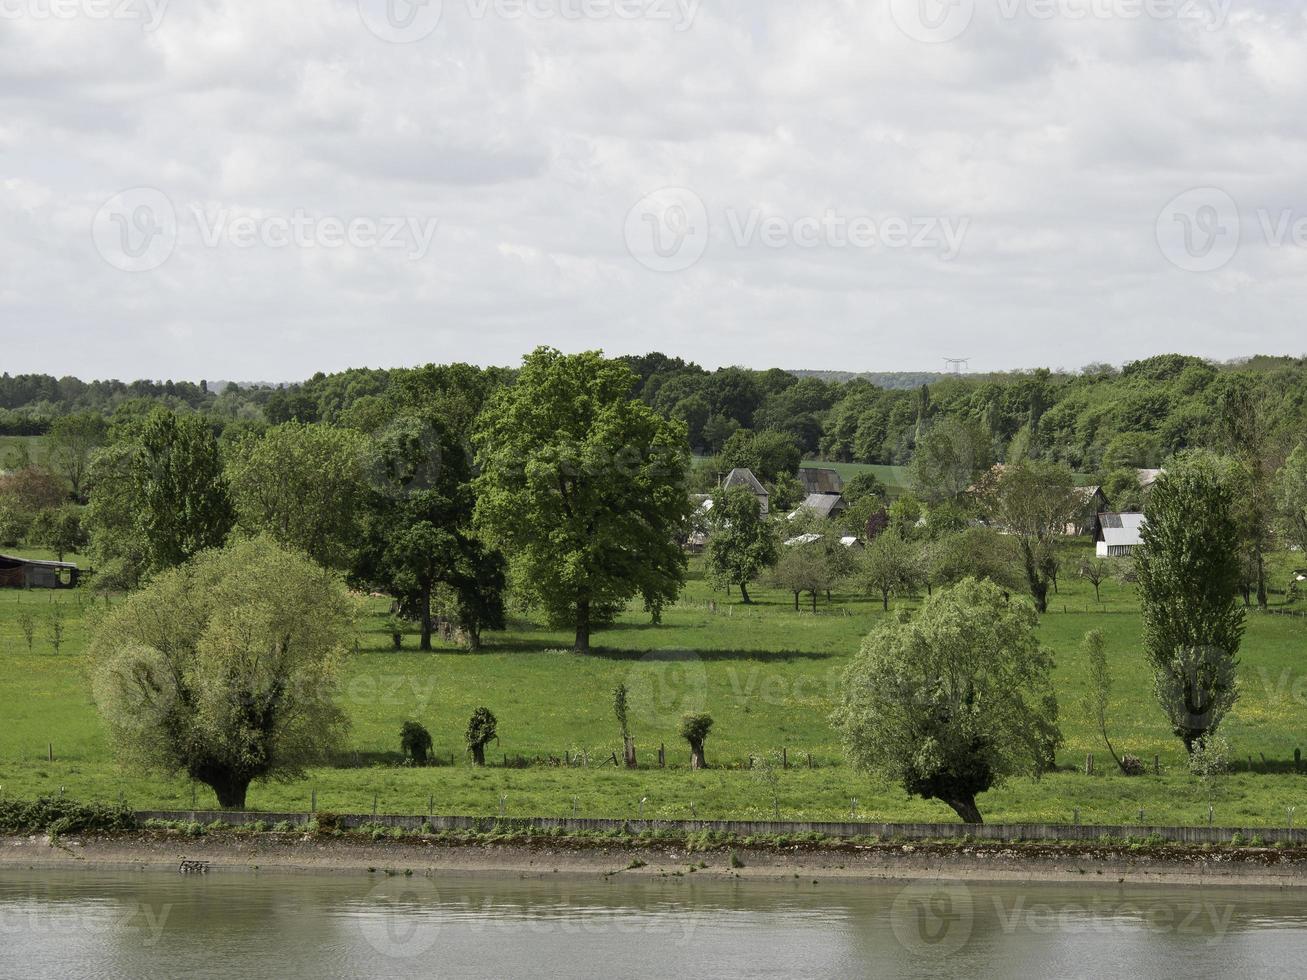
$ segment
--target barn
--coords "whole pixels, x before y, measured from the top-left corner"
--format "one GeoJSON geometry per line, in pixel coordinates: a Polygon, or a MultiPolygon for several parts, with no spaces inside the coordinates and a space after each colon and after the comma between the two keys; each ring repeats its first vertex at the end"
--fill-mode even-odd
{"type": "Polygon", "coordinates": [[[806,495],[821,494],[841,494],[843,490],[843,479],[835,469],[812,467],[801,467],[796,475],[804,490],[806,495]]]}
{"type": "Polygon", "coordinates": [[[73,588],[77,585],[81,572],[75,564],[63,562],[27,559],[0,555],[0,588],[55,589],[73,588]]]}
{"type": "Polygon", "coordinates": [[[1096,545],[1096,552],[1099,557],[1129,557],[1142,542],[1141,530],[1145,522],[1144,514],[1138,513],[1102,513],[1097,516],[1094,534],[1096,545]]]}

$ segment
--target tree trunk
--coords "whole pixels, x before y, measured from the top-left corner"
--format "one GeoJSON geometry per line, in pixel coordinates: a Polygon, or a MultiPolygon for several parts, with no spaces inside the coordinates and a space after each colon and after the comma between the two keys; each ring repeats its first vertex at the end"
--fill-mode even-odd
{"type": "Polygon", "coordinates": [[[1260,548],[1258,548],[1256,557],[1257,569],[1257,603],[1259,608],[1264,609],[1268,608],[1268,595],[1265,577],[1265,565],[1264,556],[1260,548]]]}
{"type": "Polygon", "coordinates": [[[590,646],[590,606],[588,598],[578,601],[576,631],[574,651],[579,654],[589,654],[590,646]]]}
{"type": "Polygon", "coordinates": [[[800,593],[796,591],[793,593],[794,601],[794,608],[795,612],[798,612],[800,607],[799,606],[800,593]]]}
{"type": "Polygon", "coordinates": [[[480,628],[464,628],[468,639],[468,648],[470,652],[477,652],[482,648],[480,628]]]}
{"type": "Polygon", "coordinates": [[[889,593],[887,590],[882,590],[883,611],[888,612],[889,607],[888,603],[889,593]]]}
{"type": "Polygon", "coordinates": [[[691,770],[699,770],[707,768],[703,741],[690,741],[691,753],[691,770]]]}
{"type": "Polygon", "coordinates": [[[420,650],[428,652],[432,650],[432,638],[433,628],[431,612],[431,588],[425,588],[421,594],[421,600],[420,621],[421,631],[420,650]]]}
{"type": "Polygon", "coordinates": [[[743,581],[739,583],[742,599],[742,604],[748,605],[753,603],[747,589],[747,583],[743,581]]]}
{"type": "Polygon", "coordinates": [[[635,745],[634,740],[628,737],[624,739],[624,761],[627,768],[632,769],[637,769],[637,762],[635,745]]]}
{"type": "Polygon", "coordinates": [[[216,795],[219,805],[223,809],[245,809],[248,787],[250,782],[250,778],[234,775],[221,775],[199,780],[212,788],[216,795]]]}
{"type": "Polygon", "coordinates": [[[483,744],[474,744],[469,747],[472,754],[474,766],[485,767],[485,748],[483,744]]]}
{"type": "Polygon", "coordinates": [[[810,594],[811,602],[811,611],[815,614],[817,610],[817,600],[818,594],[814,589],[810,594]]]}
{"type": "Polygon", "coordinates": [[[1034,603],[1037,613],[1044,614],[1048,612],[1047,593],[1047,584],[1037,584],[1032,582],[1031,587],[1034,603]]]}
{"type": "Polygon", "coordinates": [[[971,824],[983,824],[983,819],[976,805],[974,795],[970,794],[960,794],[955,798],[942,800],[954,810],[964,823],[971,824]]]}

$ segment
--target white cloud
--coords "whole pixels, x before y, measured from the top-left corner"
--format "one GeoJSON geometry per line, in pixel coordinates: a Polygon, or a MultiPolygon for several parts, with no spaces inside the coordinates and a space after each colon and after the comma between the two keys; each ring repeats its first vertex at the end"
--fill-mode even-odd
{"type": "Polygon", "coordinates": [[[1165,204],[1188,187],[1221,187],[1239,203],[1247,235],[1260,208],[1307,217],[1300,179],[1307,159],[1307,70],[1303,66],[1304,15],[1268,1],[1242,3],[1218,29],[1172,19],[1001,16],[1000,0],[978,0],[972,24],[953,42],[924,45],[897,29],[886,0],[741,0],[699,5],[688,31],[659,20],[476,17],[473,0],[447,0],[436,31],[412,45],[381,42],[348,0],[169,4],[156,31],[130,20],[41,20],[21,12],[0,23],[0,370],[125,376],[303,377],[319,369],[453,359],[509,364],[538,343],[626,352],[658,348],[705,362],[878,369],[939,367],[944,356],[971,356],[973,369],[1122,360],[1174,348],[1219,357],[1304,347],[1294,314],[1304,299],[1301,250],[1245,241],[1232,262],[1212,274],[1182,272],[1160,252],[1155,224],[1165,204]],[[321,218],[438,220],[440,228],[423,258],[380,249],[207,248],[186,218],[193,205],[273,218],[307,212],[321,218]],[[927,250],[739,247],[729,232],[728,215],[755,212],[789,222],[824,215],[970,220],[962,252],[950,262],[927,250]],[[172,257],[152,272],[121,273],[97,254],[90,223],[106,200],[132,187],[156,187],[174,203],[182,223],[172,257]],[[685,272],[660,274],[632,259],[623,237],[628,211],[649,192],[687,186],[703,200],[712,227],[704,257],[685,272]]]}

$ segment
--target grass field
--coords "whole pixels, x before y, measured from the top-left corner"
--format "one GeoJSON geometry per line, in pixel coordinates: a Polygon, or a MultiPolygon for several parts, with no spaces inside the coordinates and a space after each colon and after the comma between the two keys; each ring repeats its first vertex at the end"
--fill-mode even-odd
{"type": "MultiPolygon", "coordinates": [[[[780,813],[787,819],[817,819],[950,820],[953,814],[941,804],[909,798],[895,787],[875,785],[846,766],[827,720],[844,666],[866,632],[885,615],[871,600],[838,594],[815,614],[793,612],[789,596],[758,587],[756,607],[743,607],[710,590],[698,574],[658,628],[635,610],[595,638],[600,649],[586,658],[560,651],[571,638],[520,618],[476,655],[450,649],[420,655],[413,637],[396,653],[382,629],[385,601],[370,599],[340,695],[354,723],[348,753],[340,766],[315,770],[302,782],[253,786],[249,805],[259,809],[305,809],[314,789],[321,809],[366,813],[375,796],[381,812],[423,812],[430,796],[440,812],[533,815],[634,816],[643,797],[646,817],[770,816],[771,793],[747,768],[747,757],[787,749],[792,769],[779,778],[780,813]],[[619,746],[610,693],[620,681],[631,688],[632,724],[643,768],[631,773],[604,763],[619,746]],[[468,715],[481,704],[498,715],[501,743],[491,746],[487,770],[468,767],[460,739],[468,715]],[[428,726],[445,764],[424,770],[402,767],[397,753],[399,728],[409,718],[428,726]],[[682,712],[706,709],[717,722],[706,748],[711,769],[693,773],[675,727],[682,712]],[[528,768],[503,767],[504,754],[546,760],[528,768]],[[547,760],[582,753],[590,767],[554,766],[547,760]],[[668,769],[654,767],[659,743],[667,746],[668,769]]],[[[1044,642],[1055,654],[1066,744],[1058,759],[1063,770],[1039,780],[1017,779],[980,798],[988,821],[1069,821],[1077,807],[1084,822],[1135,822],[1141,807],[1154,824],[1206,822],[1206,792],[1185,772],[1182,746],[1168,731],[1152,699],[1150,679],[1139,650],[1140,619],[1130,587],[1108,582],[1100,607],[1084,582],[1065,581],[1041,627],[1044,642]],[[1104,630],[1116,681],[1112,725],[1115,745],[1148,761],[1150,775],[1127,779],[1115,773],[1076,703],[1084,691],[1080,638],[1094,627],[1104,630]],[[1087,752],[1095,752],[1099,775],[1082,773],[1087,752]],[[1151,775],[1153,755],[1160,756],[1163,775],[1151,775]]],[[[187,782],[121,772],[110,757],[84,677],[82,654],[103,603],[88,594],[0,591],[0,793],[21,796],[55,793],[162,808],[190,807],[193,787],[187,782]],[[53,653],[47,617],[54,602],[61,602],[68,622],[61,651],[53,653]],[[38,626],[30,652],[18,626],[21,611],[31,612],[38,626]]],[[[1307,806],[1307,778],[1293,773],[1292,757],[1307,719],[1307,620],[1252,612],[1242,654],[1242,698],[1223,728],[1240,762],[1215,800],[1218,823],[1283,826],[1288,806],[1307,806]]],[[[212,795],[200,786],[196,802],[212,806],[212,795]]]]}

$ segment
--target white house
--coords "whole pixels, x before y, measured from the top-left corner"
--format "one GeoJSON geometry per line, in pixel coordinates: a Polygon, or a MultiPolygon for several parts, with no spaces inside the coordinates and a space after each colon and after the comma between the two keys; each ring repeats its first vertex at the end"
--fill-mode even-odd
{"type": "Polygon", "coordinates": [[[1096,517],[1094,534],[1096,545],[1096,552],[1099,557],[1129,557],[1142,542],[1141,531],[1146,519],[1142,513],[1101,513],[1096,517]]]}

